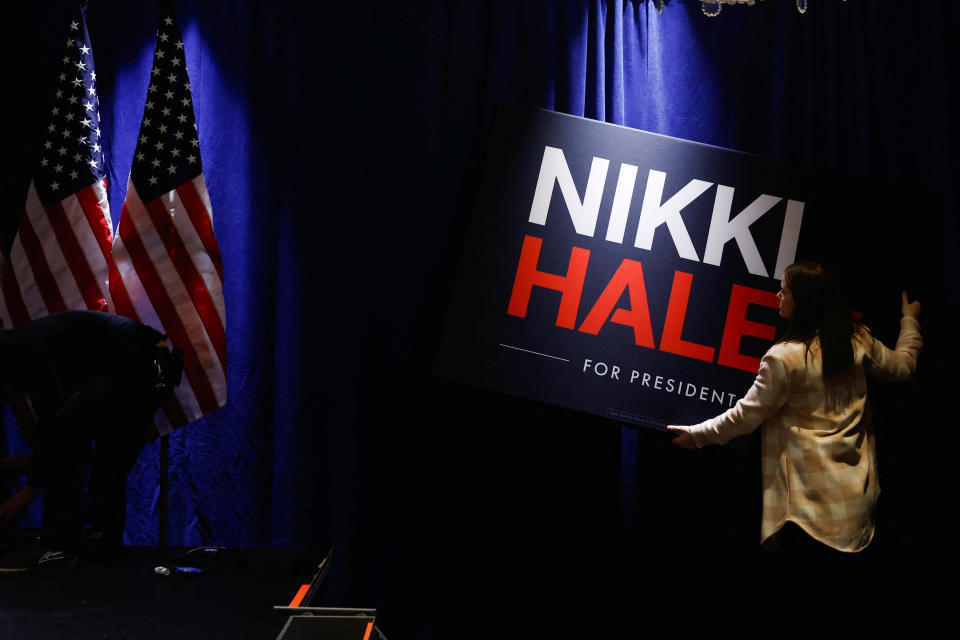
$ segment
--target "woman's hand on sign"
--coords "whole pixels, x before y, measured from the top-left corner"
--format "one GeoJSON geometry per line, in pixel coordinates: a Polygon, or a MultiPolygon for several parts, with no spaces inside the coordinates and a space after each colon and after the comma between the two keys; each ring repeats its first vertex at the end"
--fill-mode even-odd
{"type": "Polygon", "coordinates": [[[667,425],[667,431],[677,432],[677,434],[672,441],[675,445],[685,449],[692,450],[698,448],[689,430],[689,426],[671,425],[667,425]]]}

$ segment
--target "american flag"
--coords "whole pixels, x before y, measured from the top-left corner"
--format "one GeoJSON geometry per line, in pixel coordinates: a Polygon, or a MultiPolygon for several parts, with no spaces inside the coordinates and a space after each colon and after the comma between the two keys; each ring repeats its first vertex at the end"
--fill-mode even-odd
{"type": "Polygon", "coordinates": [[[108,282],[110,278],[112,230],[106,191],[103,150],[101,146],[99,107],[92,51],[83,13],[79,8],[68,29],[55,95],[42,143],[41,159],[33,174],[22,215],[11,243],[4,243],[5,254],[0,279],[0,317],[7,328],[65,309],[107,310],[111,306],[108,282]]]}
{"type": "Polygon", "coordinates": [[[118,273],[109,282],[117,313],[134,318],[167,334],[171,342],[185,351],[184,382],[176,389],[175,399],[156,415],[156,428],[161,435],[217,408],[226,402],[226,349],[222,262],[212,223],[212,210],[202,172],[198,138],[182,39],[172,10],[160,23],[143,119],[112,255],[118,273]]]}

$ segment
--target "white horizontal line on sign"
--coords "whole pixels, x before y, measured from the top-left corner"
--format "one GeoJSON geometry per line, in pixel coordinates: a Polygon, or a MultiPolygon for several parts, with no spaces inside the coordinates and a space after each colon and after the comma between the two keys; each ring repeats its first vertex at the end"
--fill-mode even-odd
{"type": "Polygon", "coordinates": [[[510,349],[512,349],[541,356],[559,360],[566,362],[569,362],[569,359],[542,353],[500,343],[499,346],[510,349]]]}

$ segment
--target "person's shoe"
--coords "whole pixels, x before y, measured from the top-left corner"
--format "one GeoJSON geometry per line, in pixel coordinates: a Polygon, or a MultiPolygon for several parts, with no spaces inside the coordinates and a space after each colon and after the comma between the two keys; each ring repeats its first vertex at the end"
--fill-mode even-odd
{"type": "Polygon", "coordinates": [[[0,576],[5,575],[30,573],[40,571],[74,568],[78,560],[76,555],[68,551],[45,548],[37,542],[19,550],[8,554],[0,559],[0,576]]]}

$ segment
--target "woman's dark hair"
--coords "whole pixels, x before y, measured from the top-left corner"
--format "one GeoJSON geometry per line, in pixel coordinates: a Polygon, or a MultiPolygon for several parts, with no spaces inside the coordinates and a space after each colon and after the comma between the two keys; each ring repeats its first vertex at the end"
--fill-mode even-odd
{"type": "Polygon", "coordinates": [[[781,341],[797,341],[805,343],[808,352],[814,339],[819,339],[822,362],[822,369],[828,409],[838,410],[850,402],[854,371],[853,365],[854,355],[852,340],[857,328],[842,298],[839,287],[834,279],[820,264],[813,262],[800,262],[787,267],[784,273],[785,283],[793,297],[793,312],[781,341]]]}

